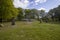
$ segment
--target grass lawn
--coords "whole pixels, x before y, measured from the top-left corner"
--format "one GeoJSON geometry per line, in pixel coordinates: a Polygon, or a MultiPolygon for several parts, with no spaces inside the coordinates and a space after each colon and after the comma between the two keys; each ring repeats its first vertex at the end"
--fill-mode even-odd
{"type": "Polygon", "coordinates": [[[55,24],[51,23],[53,24],[49,23],[40,23],[36,21],[37,22],[31,22],[33,23],[29,22],[31,23],[27,22],[16,22],[16,25],[12,26],[10,22],[4,23],[4,27],[0,28],[0,40],[60,40],[60,24],[55,24]]]}

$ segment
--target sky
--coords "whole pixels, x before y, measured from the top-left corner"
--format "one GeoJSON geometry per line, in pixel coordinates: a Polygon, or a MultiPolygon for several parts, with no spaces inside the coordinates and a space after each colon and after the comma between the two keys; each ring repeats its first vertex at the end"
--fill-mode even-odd
{"type": "Polygon", "coordinates": [[[60,0],[14,0],[13,3],[16,8],[20,8],[18,7],[25,9],[35,9],[39,10],[43,9],[47,12],[51,9],[57,7],[59,4],[60,6],[60,0]]]}

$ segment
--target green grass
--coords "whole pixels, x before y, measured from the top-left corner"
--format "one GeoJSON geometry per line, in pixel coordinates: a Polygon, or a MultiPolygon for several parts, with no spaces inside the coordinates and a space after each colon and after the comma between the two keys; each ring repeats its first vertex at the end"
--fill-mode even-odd
{"type": "Polygon", "coordinates": [[[0,28],[0,40],[60,40],[60,24],[56,24],[46,23],[40,23],[36,21],[36,22],[29,23],[27,22],[16,22],[16,25],[14,26],[12,26],[10,22],[6,23],[4,23],[4,27],[2,28],[0,28]]]}

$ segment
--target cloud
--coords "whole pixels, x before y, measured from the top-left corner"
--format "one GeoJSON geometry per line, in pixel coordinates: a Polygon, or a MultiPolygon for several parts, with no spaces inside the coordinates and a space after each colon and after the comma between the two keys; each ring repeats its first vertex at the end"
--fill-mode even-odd
{"type": "Polygon", "coordinates": [[[35,2],[39,2],[41,0],[35,0],[35,2]]]}
{"type": "Polygon", "coordinates": [[[14,2],[13,3],[16,8],[20,7],[26,9],[27,7],[28,9],[30,5],[31,8],[32,5],[32,8],[36,6],[40,3],[43,3],[47,1],[48,0],[35,0],[30,2],[29,0],[14,0],[14,2]]]}
{"type": "Polygon", "coordinates": [[[42,7],[37,10],[46,10],[46,9],[42,7]]]}
{"type": "Polygon", "coordinates": [[[25,8],[29,5],[28,3],[30,2],[27,0],[14,0],[13,5],[14,3],[14,6],[18,8],[18,7],[25,8]]]}
{"type": "Polygon", "coordinates": [[[60,1],[60,0],[56,0],[59,1],[60,1]]]}
{"type": "Polygon", "coordinates": [[[43,3],[47,1],[48,0],[35,0],[36,3],[43,3]]]}
{"type": "Polygon", "coordinates": [[[40,8],[36,10],[45,10],[45,12],[46,12],[50,11],[43,7],[40,8]]]}
{"type": "Polygon", "coordinates": [[[46,2],[48,0],[35,0],[35,5],[39,5],[38,4],[46,2]]]}
{"type": "Polygon", "coordinates": [[[24,0],[25,5],[26,4],[30,2],[28,0],[24,0]]]}

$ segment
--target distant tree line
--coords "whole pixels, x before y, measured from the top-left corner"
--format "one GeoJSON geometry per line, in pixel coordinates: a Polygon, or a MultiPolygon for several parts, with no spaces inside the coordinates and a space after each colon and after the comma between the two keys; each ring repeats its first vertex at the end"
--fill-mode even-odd
{"type": "Polygon", "coordinates": [[[17,21],[18,20],[21,20],[25,18],[28,19],[36,19],[41,22],[43,21],[44,22],[56,21],[60,21],[60,5],[57,7],[52,9],[47,13],[46,14],[45,10],[41,10],[33,9],[29,9],[17,8],[14,7],[13,2],[12,0],[0,0],[0,22],[5,21],[9,21],[13,18],[11,17],[15,17],[17,21]]]}
{"type": "Polygon", "coordinates": [[[60,21],[60,5],[57,7],[52,9],[47,13],[52,17],[49,17],[53,20],[51,21],[60,21]]]}

